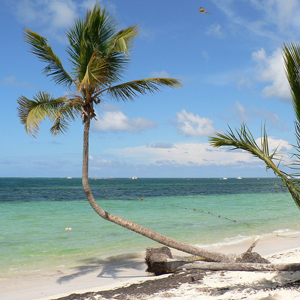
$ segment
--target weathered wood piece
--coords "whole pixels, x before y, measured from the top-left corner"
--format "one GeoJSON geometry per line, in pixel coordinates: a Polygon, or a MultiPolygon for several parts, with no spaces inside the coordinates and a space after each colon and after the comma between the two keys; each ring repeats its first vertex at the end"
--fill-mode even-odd
{"type": "Polygon", "coordinates": [[[167,247],[161,247],[159,248],[147,248],[146,251],[146,256],[145,260],[148,267],[146,271],[147,272],[154,273],[155,275],[159,275],[168,273],[170,272],[166,272],[165,268],[165,264],[168,260],[173,258],[172,255],[171,250],[167,247]]]}
{"type": "Polygon", "coordinates": [[[172,273],[176,272],[177,270],[190,269],[212,270],[249,271],[287,271],[300,270],[300,264],[280,265],[271,265],[269,261],[262,257],[257,253],[252,251],[259,240],[255,240],[245,253],[237,255],[228,254],[228,261],[222,262],[210,262],[201,257],[192,256],[188,257],[182,257],[177,260],[173,258],[171,251],[168,247],[154,248],[148,248],[146,251],[146,257],[145,259],[148,267],[146,271],[158,275],[172,273]],[[192,264],[191,261],[195,261],[192,264]]]}
{"type": "MultiPolygon", "coordinates": [[[[280,264],[248,263],[229,263],[207,262],[194,262],[192,263],[185,264],[178,268],[173,271],[180,270],[189,270],[193,269],[206,270],[212,270],[217,271],[221,270],[228,271],[300,271],[300,263],[284,264],[280,264]]],[[[170,265],[168,269],[173,269],[170,265]]],[[[169,264],[171,265],[172,263],[170,260],[169,264]]]]}

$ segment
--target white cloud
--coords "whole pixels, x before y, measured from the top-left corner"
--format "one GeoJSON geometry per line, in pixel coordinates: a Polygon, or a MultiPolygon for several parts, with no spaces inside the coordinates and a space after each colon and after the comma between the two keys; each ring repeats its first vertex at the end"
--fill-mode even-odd
{"type": "Polygon", "coordinates": [[[299,0],[291,0],[287,1],[283,0],[267,0],[263,1],[257,0],[252,0],[250,1],[255,8],[264,12],[266,17],[265,20],[269,20],[267,21],[277,26],[282,32],[293,22],[295,14],[299,8],[299,0]]]}
{"type": "Polygon", "coordinates": [[[263,90],[263,96],[267,98],[272,97],[278,98],[284,101],[289,101],[291,96],[288,81],[287,81],[284,69],[284,64],[281,50],[279,48],[275,51],[268,57],[264,49],[252,53],[252,59],[257,62],[258,77],[257,75],[259,81],[270,83],[270,85],[266,86],[263,90]]]}
{"type": "Polygon", "coordinates": [[[213,134],[214,130],[213,124],[213,120],[206,118],[201,117],[198,115],[194,115],[193,113],[189,113],[184,109],[182,109],[181,112],[177,112],[177,120],[175,124],[180,134],[182,134],[186,136],[208,136],[212,134],[213,134]]]}
{"type": "Polygon", "coordinates": [[[32,88],[32,87],[29,83],[25,82],[22,82],[18,81],[16,77],[14,76],[5,76],[7,77],[2,77],[4,78],[0,81],[0,85],[7,86],[20,86],[28,88],[32,88]]]}
{"type": "Polygon", "coordinates": [[[220,38],[224,38],[225,36],[224,32],[223,31],[222,26],[219,24],[214,24],[210,26],[206,32],[207,35],[208,33],[208,35],[220,38]]]}
{"type": "Polygon", "coordinates": [[[79,9],[83,7],[76,4],[76,2],[72,0],[56,0],[52,1],[44,0],[11,0],[14,1],[14,12],[21,23],[26,27],[48,38],[53,38],[57,40],[62,43],[65,43],[67,39],[65,34],[65,30],[71,25],[72,25],[75,19],[79,14],[79,9]]]}
{"type": "Polygon", "coordinates": [[[245,86],[248,88],[251,88],[253,85],[251,79],[248,77],[243,77],[238,81],[237,85],[239,89],[240,89],[245,86]]]}
{"type": "Polygon", "coordinates": [[[163,70],[164,71],[156,72],[154,71],[153,73],[152,71],[150,77],[155,78],[170,78],[171,76],[167,72],[163,70]]]}
{"type": "Polygon", "coordinates": [[[233,110],[235,114],[238,118],[240,122],[247,122],[249,121],[249,117],[247,115],[245,107],[237,101],[236,102],[234,105],[233,110]]]}
{"type": "MultiPolygon", "coordinates": [[[[245,151],[238,150],[230,151],[228,147],[214,148],[207,143],[174,143],[174,146],[170,148],[142,146],[122,148],[123,149],[108,149],[104,151],[112,155],[122,159],[122,163],[127,163],[137,165],[166,165],[189,166],[213,166],[241,165],[249,167],[260,166],[264,167],[264,165],[261,161],[245,151]]],[[[286,159],[286,151],[292,148],[286,140],[277,140],[270,137],[269,140],[270,153],[279,145],[278,149],[284,156],[286,159]]],[[[257,143],[260,144],[260,139],[257,139],[257,143]]]]}
{"type": "Polygon", "coordinates": [[[291,39],[296,35],[300,28],[299,14],[300,4],[298,0],[291,0],[287,1],[283,0],[267,0],[263,1],[259,0],[241,0],[247,7],[247,12],[244,14],[236,7],[236,1],[228,0],[212,0],[218,8],[226,15],[230,25],[226,29],[227,31],[231,30],[232,34],[235,34],[242,29],[244,34],[245,29],[250,33],[260,36],[270,38],[281,43],[284,38],[286,39],[288,35],[291,39]]]}
{"type": "Polygon", "coordinates": [[[62,28],[70,26],[73,22],[76,16],[76,8],[74,4],[70,1],[66,3],[66,1],[60,1],[56,0],[58,1],[51,1],[49,4],[49,12],[52,22],[53,26],[60,28],[62,28]]]}
{"type": "Polygon", "coordinates": [[[157,125],[155,121],[150,121],[141,117],[130,120],[122,111],[117,108],[111,107],[105,109],[101,115],[97,115],[96,120],[93,121],[92,126],[93,130],[98,131],[115,131],[140,132],[152,128],[156,127],[157,125]]]}
{"type": "Polygon", "coordinates": [[[286,131],[288,129],[283,119],[282,119],[276,114],[271,112],[264,108],[251,105],[247,105],[246,107],[237,101],[232,107],[232,105],[227,107],[228,111],[232,114],[226,118],[227,122],[232,121],[237,121],[245,123],[251,122],[255,122],[255,120],[260,120],[257,122],[262,122],[266,121],[267,128],[270,127],[274,130],[286,131]]]}
{"type": "Polygon", "coordinates": [[[80,5],[82,8],[87,9],[93,9],[93,8],[97,2],[100,3],[102,2],[98,0],[99,1],[95,0],[85,0],[87,1],[82,1],[80,5]]]}
{"type": "Polygon", "coordinates": [[[176,143],[173,148],[157,148],[145,146],[131,147],[120,149],[106,149],[107,152],[121,157],[126,160],[131,161],[131,159],[134,163],[151,164],[167,164],[187,166],[194,165],[211,165],[209,164],[220,165],[235,164],[239,161],[248,162],[252,162],[253,160],[252,156],[238,151],[234,152],[223,149],[214,149],[207,143],[176,143]]]}
{"type": "Polygon", "coordinates": [[[77,14],[76,11],[76,6],[72,0],[57,0],[53,1],[39,0],[22,0],[16,2],[16,9],[15,14],[19,17],[20,21],[26,24],[31,23],[37,25],[47,25],[47,27],[65,27],[70,25],[74,20],[77,14]]]}
{"type": "Polygon", "coordinates": [[[261,116],[267,121],[266,125],[271,124],[273,128],[275,128],[283,131],[284,130],[288,130],[283,119],[280,118],[277,114],[273,113],[270,112],[263,108],[262,108],[258,110],[255,110],[255,115],[257,116],[261,116]]]}
{"type": "Polygon", "coordinates": [[[147,147],[158,148],[162,148],[169,149],[174,147],[174,144],[173,143],[159,142],[155,142],[157,143],[148,144],[147,147]]]}

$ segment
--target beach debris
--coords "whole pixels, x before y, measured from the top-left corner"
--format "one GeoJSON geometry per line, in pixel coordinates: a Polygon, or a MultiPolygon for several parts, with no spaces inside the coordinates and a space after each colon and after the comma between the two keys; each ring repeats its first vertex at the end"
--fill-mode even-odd
{"type": "Polygon", "coordinates": [[[146,255],[145,260],[148,267],[146,271],[146,272],[153,273],[156,275],[166,274],[166,271],[165,264],[168,260],[173,258],[171,251],[168,247],[161,247],[159,248],[147,248],[146,251],[146,255]]]}
{"type": "Polygon", "coordinates": [[[257,252],[251,252],[259,240],[255,240],[246,252],[236,256],[235,261],[217,262],[208,260],[202,257],[196,256],[191,256],[174,258],[169,247],[151,248],[146,249],[146,257],[145,259],[148,266],[147,272],[154,273],[155,275],[159,275],[173,273],[184,272],[197,269],[197,270],[224,271],[256,271],[260,272],[269,271],[284,271],[293,272],[300,271],[300,263],[278,264],[271,264],[269,261],[262,257],[257,252]]]}
{"type": "Polygon", "coordinates": [[[146,255],[145,260],[148,267],[146,272],[153,273],[156,275],[160,275],[164,274],[173,273],[180,267],[188,263],[201,260],[204,260],[204,258],[197,256],[190,256],[182,257],[178,260],[179,259],[174,258],[169,248],[164,246],[159,248],[146,248],[146,255]]]}
{"type": "MultiPolygon", "coordinates": [[[[249,271],[263,271],[300,270],[300,264],[274,266],[273,264],[270,268],[270,262],[259,254],[252,251],[257,244],[259,239],[256,239],[244,253],[235,255],[231,254],[224,255],[221,259],[208,259],[206,255],[209,252],[205,252],[203,256],[195,255],[187,257],[181,257],[178,259],[174,259],[170,249],[168,247],[154,248],[146,248],[146,256],[145,260],[148,267],[146,271],[158,275],[173,273],[179,270],[183,270],[182,268],[190,269],[213,270],[249,271]]],[[[213,252],[209,253],[213,255],[213,252]]]]}
{"type": "MultiPolygon", "coordinates": [[[[221,271],[219,270],[228,271],[282,271],[289,271],[291,272],[300,270],[300,263],[284,264],[275,264],[253,263],[231,263],[209,262],[192,262],[194,263],[184,264],[184,268],[187,270],[196,269],[202,270],[221,271]]],[[[180,271],[183,267],[179,267],[176,271],[180,271]]]]}
{"type": "Polygon", "coordinates": [[[257,244],[260,238],[258,237],[251,245],[247,250],[246,253],[248,252],[252,252],[253,249],[257,244]]]}
{"type": "Polygon", "coordinates": [[[201,13],[211,14],[211,13],[206,11],[203,7],[201,7],[197,10],[201,13]]]}

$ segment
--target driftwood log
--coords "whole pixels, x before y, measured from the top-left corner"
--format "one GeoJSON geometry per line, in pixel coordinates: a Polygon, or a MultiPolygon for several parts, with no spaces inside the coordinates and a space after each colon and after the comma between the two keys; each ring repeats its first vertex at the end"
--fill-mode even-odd
{"type": "Polygon", "coordinates": [[[168,247],[154,248],[148,248],[146,251],[146,263],[148,267],[146,271],[158,275],[172,273],[179,271],[195,269],[204,270],[208,270],[241,271],[300,271],[300,263],[288,264],[269,264],[271,263],[257,253],[252,251],[258,241],[257,239],[248,249],[247,251],[239,255],[230,255],[230,261],[226,262],[209,262],[201,257],[192,256],[180,258],[179,260],[173,258],[171,251],[168,247]]]}
{"type": "MultiPolygon", "coordinates": [[[[173,273],[178,270],[189,270],[193,269],[206,270],[212,270],[216,271],[220,270],[229,271],[300,271],[300,263],[286,264],[277,264],[255,263],[229,263],[207,262],[194,262],[192,263],[187,263],[182,265],[178,268],[174,269],[173,273]]],[[[169,266],[169,270],[171,270],[173,266],[169,266]]]]}

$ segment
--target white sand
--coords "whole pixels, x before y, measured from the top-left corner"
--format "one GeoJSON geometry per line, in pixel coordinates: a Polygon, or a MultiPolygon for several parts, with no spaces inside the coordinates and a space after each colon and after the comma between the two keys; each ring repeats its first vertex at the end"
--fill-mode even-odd
{"type": "MultiPolygon", "coordinates": [[[[21,300],[46,300],[66,296],[70,294],[106,290],[152,279],[157,279],[158,277],[149,275],[145,272],[146,266],[143,261],[143,255],[127,260],[118,265],[111,263],[93,268],[60,269],[50,274],[43,274],[32,276],[26,276],[6,278],[0,278],[0,299],[21,300]]],[[[201,284],[183,284],[180,288],[152,295],[145,298],[153,300],[164,299],[181,299],[185,300],[192,299],[232,300],[247,299],[273,300],[284,299],[300,299],[300,290],[290,289],[264,290],[275,286],[279,283],[300,279],[300,272],[291,273],[287,272],[238,272],[221,272],[212,272],[206,276],[201,284]]],[[[274,236],[261,239],[254,250],[274,263],[300,263],[300,235],[291,235],[289,236],[274,236]]],[[[252,241],[248,240],[242,243],[206,249],[226,253],[242,253],[249,247],[252,241]]],[[[171,251],[178,256],[176,251],[171,251]]]]}

